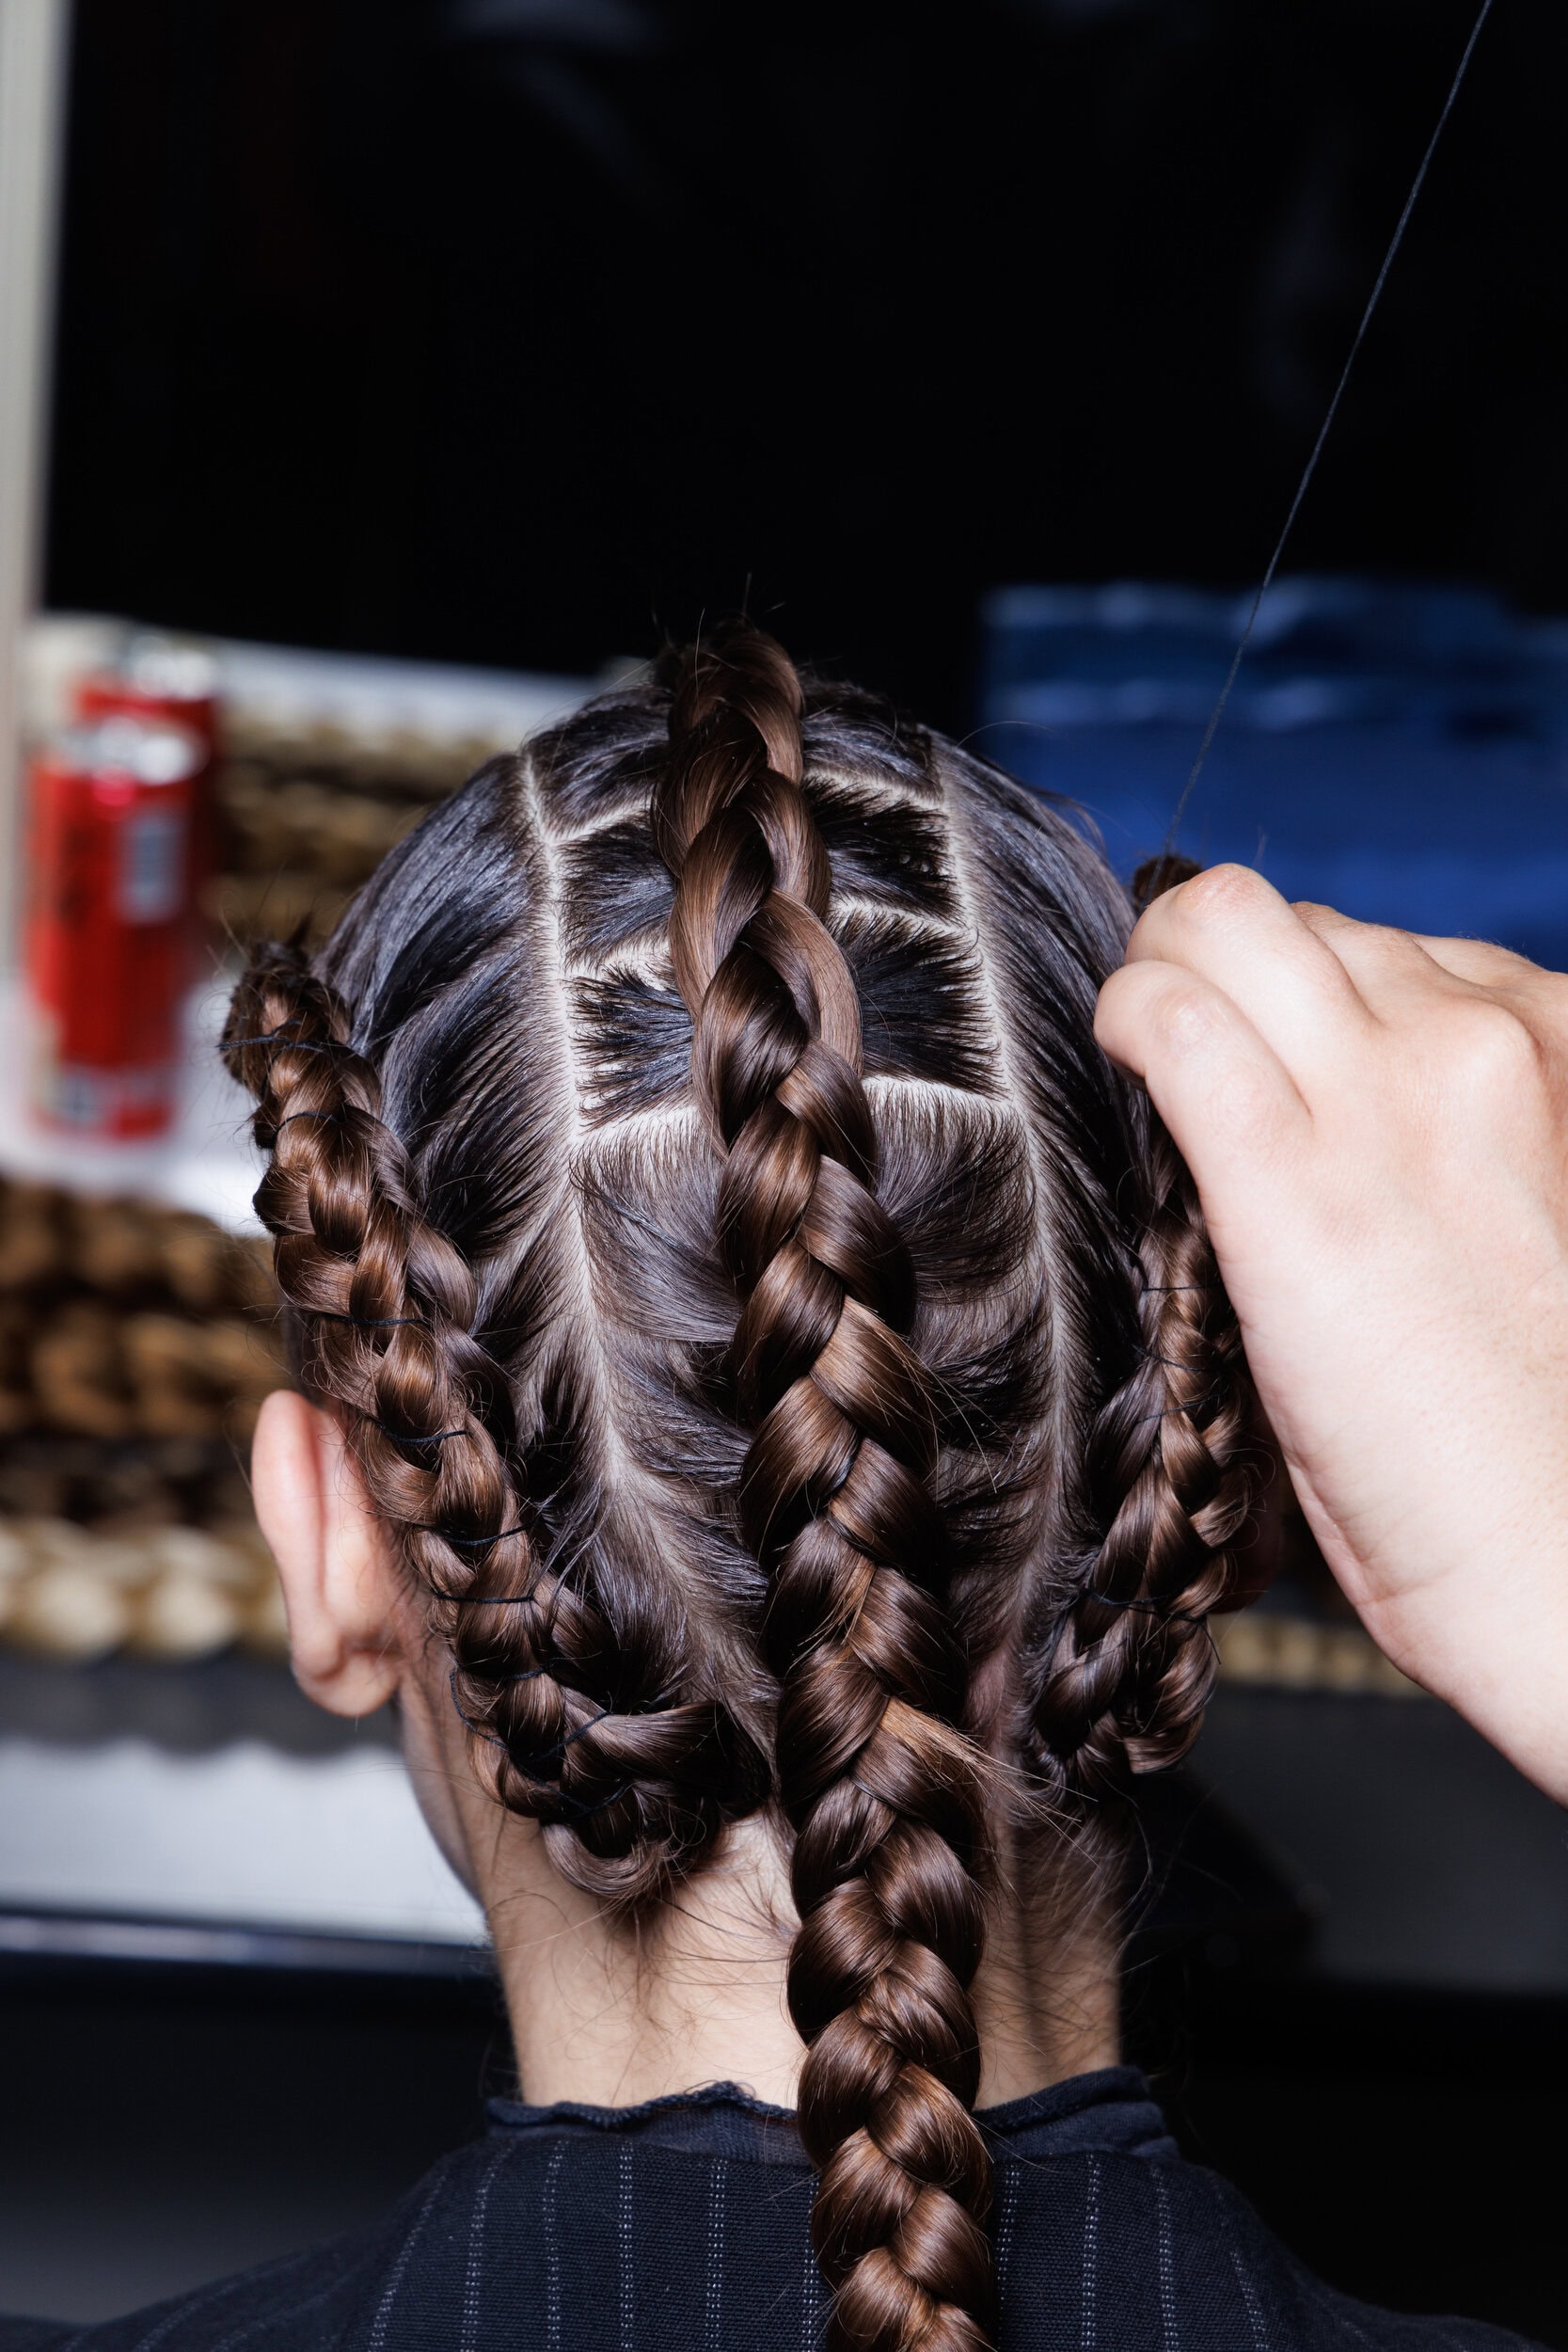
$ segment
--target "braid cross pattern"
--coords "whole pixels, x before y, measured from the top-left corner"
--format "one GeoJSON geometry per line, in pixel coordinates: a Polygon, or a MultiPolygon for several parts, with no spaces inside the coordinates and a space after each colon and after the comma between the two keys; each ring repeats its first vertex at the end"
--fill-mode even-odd
{"type": "Polygon", "coordinates": [[[528,1510],[512,1468],[517,1440],[508,1383],[476,1337],[477,1282],[463,1255],[423,1213],[407,1151],[381,1117],[381,1086],[372,1063],[350,1044],[344,1010],[294,946],[258,948],[234,997],[224,1041],[230,1072],[256,1095],[255,1137],[271,1157],[256,1196],[257,1212],[273,1235],[278,1283],[293,1311],[306,1389],[340,1414],[378,1516],[395,1527],[416,1576],[437,1601],[454,1661],[453,1700],[467,1728],[494,1750],[498,1793],[510,1809],[542,1821],[568,1874],[612,1896],[643,1891],[703,1849],[722,1819],[754,1804],[765,1782],[737,1752],[728,1714],[714,1703],[648,1703],[599,1609],[534,1557],[528,1510]]]}
{"type": "Polygon", "coordinates": [[[877,1145],[863,1081],[857,989],[827,924],[831,882],[826,849],[803,789],[800,682],[779,646],[744,629],[684,658],[670,713],[671,755],[652,798],[655,841],[676,883],[669,933],[676,983],[692,1018],[692,1087],[722,1164],[718,1202],[719,1245],[741,1302],[730,1359],[741,1414],[752,1433],[738,1493],[742,1534],[769,1578],[762,1645],[780,1686],[776,1751],[782,1805],[795,1832],[791,1882],[800,1922],[788,1970],[791,2011],[808,2048],[799,2098],[802,2137],[821,2174],[812,2229],[823,2273],[835,2291],[830,2343],[848,2352],[980,2352],[993,2329],[989,2156],[972,2113],[980,2065],[970,1990],[982,1949],[981,1816],[973,1754],[957,1728],[964,1702],[964,1664],[945,1611],[944,1535],[930,1486],[938,1445],[927,1380],[908,1337],[916,1302],[909,1250],[877,1199],[877,1145]]]}
{"type": "Polygon", "coordinates": [[[1217,1665],[1207,1616],[1253,1597],[1236,1549],[1252,1515],[1256,1485],[1249,1390],[1235,1313],[1220,1283],[1189,1175],[1162,1130],[1153,1137],[1150,1208],[1140,1241],[1133,1288],[1141,1342],[1134,1372],[1102,1405],[1091,1432],[1086,1469],[1089,1508],[1105,1533],[1082,1585],[1057,1615],[1051,1652],[1033,1709],[1035,1763],[1050,1788],[1064,1797],[1092,1798],[1124,1788],[1128,1776],[1161,1770],[1180,1760],[1196,1738],[1217,1665]]]}

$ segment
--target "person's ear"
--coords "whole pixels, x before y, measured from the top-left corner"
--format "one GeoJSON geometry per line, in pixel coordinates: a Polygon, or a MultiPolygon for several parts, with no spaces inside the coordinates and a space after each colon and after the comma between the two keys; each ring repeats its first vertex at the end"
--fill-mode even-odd
{"type": "Polygon", "coordinates": [[[257,1518],[279,1568],[294,1676],[306,1694],[328,1711],[356,1718],[383,1705],[397,1691],[406,1666],[400,1636],[401,1585],[357,1467],[332,1418],[297,1393],[279,1391],[266,1397],[253,1439],[252,1480],[257,1518]]]}

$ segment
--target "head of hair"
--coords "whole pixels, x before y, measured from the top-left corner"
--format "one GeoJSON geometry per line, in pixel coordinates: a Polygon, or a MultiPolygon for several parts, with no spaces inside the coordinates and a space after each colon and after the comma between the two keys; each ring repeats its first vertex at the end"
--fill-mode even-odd
{"type": "Polygon", "coordinates": [[[668,659],[661,677],[609,694],[478,775],[388,856],[319,958],[275,945],[253,957],[226,1035],[269,1160],[260,1192],[307,1386],[336,1412],[450,1658],[452,1694],[504,1804],[537,1820],[561,1871],[630,1912],[656,1904],[746,1816],[769,1811],[788,1846],[798,1925],[787,1982],[805,2055],[799,2122],[821,2178],[812,2225],[840,2345],[866,2352],[967,2352],[995,2341],[987,2144],[973,2117],[981,2064],[973,2002],[997,1835],[1084,1885],[1114,1879],[1131,1783],[1191,1745],[1214,1670],[1206,1615],[1241,1597],[1235,1544],[1251,1507],[1248,1411],[1240,1345],[1185,1170],[1146,1104],[1093,1043],[1095,994],[1122,954],[1132,906],[1100,854],[1060,809],[861,692],[801,677],[773,641],[742,627],[668,659]]]}

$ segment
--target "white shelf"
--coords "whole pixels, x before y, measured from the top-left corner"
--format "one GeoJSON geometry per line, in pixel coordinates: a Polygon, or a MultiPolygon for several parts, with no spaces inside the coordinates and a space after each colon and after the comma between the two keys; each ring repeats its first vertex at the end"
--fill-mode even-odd
{"type": "Polygon", "coordinates": [[[224,701],[247,713],[263,712],[281,723],[327,723],[377,736],[406,730],[436,738],[485,737],[499,743],[515,743],[576,708],[594,689],[589,680],[539,674],[503,672],[366,656],[351,656],[217,640],[209,646],[217,660],[224,701]]]}
{"type": "MultiPolygon", "coordinates": [[[[592,680],[544,674],[490,670],[214,639],[199,640],[217,663],[220,697],[236,711],[284,726],[325,724],[380,738],[409,731],[449,739],[483,737],[499,743],[515,742],[576,707],[595,689],[592,680]]],[[[111,659],[129,624],[111,615],[47,613],[31,622],[25,633],[22,664],[24,722],[29,732],[44,732],[63,723],[71,712],[71,687],[81,675],[111,659]]],[[[605,676],[637,666],[619,662],[605,676]]]]}
{"type": "Polygon", "coordinates": [[[483,1914],[449,1868],[426,1828],[397,1751],[378,1741],[328,1756],[291,1756],[252,1738],[214,1753],[183,1756],[135,1736],[77,1748],[28,1738],[0,1738],[0,1915],[55,1915],[182,1923],[295,1935],[472,1947],[485,1940],[483,1914]]]}
{"type": "Polygon", "coordinates": [[[90,1142],[41,1125],[30,1108],[28,1080],[33,1048],[31,1013],[18,975],[0,977],[0,1174],[58,1184],[83,1193],[127,1194],[206,1215],[232,1232],[259,1232],[251,1204],[261,1168],[248,1136],[249,1099],[226,1072],[216,1051],[233,976],[221,976],[194,994],[188,1005],[179,1117],[170,1136],[150,1142],[113,1144],[90,1142]]]}

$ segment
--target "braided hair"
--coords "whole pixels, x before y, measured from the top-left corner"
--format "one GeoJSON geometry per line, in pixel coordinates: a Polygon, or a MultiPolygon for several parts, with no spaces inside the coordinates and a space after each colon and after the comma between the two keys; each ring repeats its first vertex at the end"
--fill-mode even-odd
{"type": "MultiPolygon", "coordinates": [[[[516,1425],[506,1376],[476,1333],[481,1296],[468,1258],[424,1214],[410,1155],[386,1119],[374,1066],[351,1043],[342,1002],[292,945],[259,950],[236,991],[224,1037],[230,1067],[259,1097],[253,1133],[271,1156],[255,1205],[274,1237],[277,1268],[306,1386],[340,1408],[377,1513],[395,1531],[451,1645],[453,1700],[473,1733],[494,1752],[497,1792],[507,1807],[546,1824],[555,1861],[577,1883],[598,1893],[634,1899],[676,1873],[723,1820],[753,1809],[768,1786],[761,1755],[718,1698],[688,1690],[655,1608],[603,1610],[589,1563],[562,1572],[576,1519],[587,1518],[583,1546],[591,1557],[613,1522],[603,1487],[581,1496],[526,1494],[515,1474],[516,1425]]],[[[634,1573],[637,1549],[629,1519],[619,1534],[634,1573]]]]}
{"type": "Polygon", "coordinates": [[[1148,1108],[1093,1045],[1094,998],[1123,948],[1132,908],[1094,848],[1049,803],[857,691],[802,679],[772,641],[743,628],[671,659],[660,679],[616,691],[480,774],[394,850],[314,961],[294,945],[259,950],[235,998],[225,1046],[271,1160],[261,1189],[304,1382],[338,1415],[448,1653],[453,1696],[506,1806],[539,1821],[562,1874],[634,1914],[657,1904],[750,1814],[778,1821],[799,1915],[787,1991],[804,2044],[800,2129],[821,2176],[812,2226],[842,2352],[971,2352],[996,2340],[986,2140],[974,2114],[982,2063],[973,1999],[998,1836],[1033,1860],[1045,1899],[1114,1907],[1130,1790],[1195,1737],[1213,1668],[1206,1615],[1243,1597],[1235,1546],[1252,1503],[1247,1397],[1239,1343],[1185,1172],[1148,1108]]]}
{"type": "Polygon", "coordinates": [[[776,1754],[781,1801],[794,1834],[792,1888],[800,1921],[788,1969],[790,2010],[809,2051],[799,2097],[802,2137],[822,2173],[813,2236],[845,2344],[979,2345],[990,2322],[990,2160],[973,2116],[980,2058],[970,1994],[984,1927],[975,1868],[984,1833],[977,1772],[961,1735],[965,1668],[949,1613],[942,1526],[931,1487],[937,1432],[924,1368],[908,1340],[916,1294],[909,1248],[877,1195],[877,1136],[863,1077],[860,1002],[843,952],[827,924],[832,882],[823,841],[803,791],[800,684],[781,648],[750,632],[682,666],[671,712],[672,755],[652,801],[655,840],[676,882],[670,934],[675,979],[692,1019],[692,1084],[723,1169],[717,1202],[720,1245],[742,1306],[734,1342],[735,1386],[752,1436],[738,1486],[741,1528],[770,1581],[760,1638],[779,1688],[776,1754]]]}

